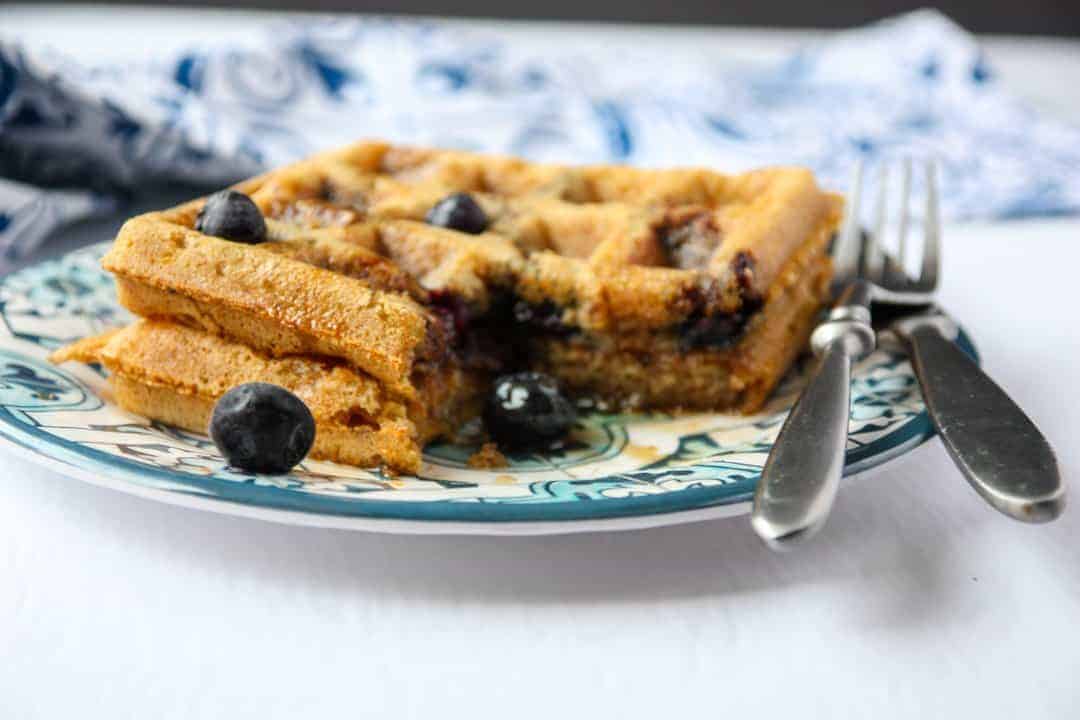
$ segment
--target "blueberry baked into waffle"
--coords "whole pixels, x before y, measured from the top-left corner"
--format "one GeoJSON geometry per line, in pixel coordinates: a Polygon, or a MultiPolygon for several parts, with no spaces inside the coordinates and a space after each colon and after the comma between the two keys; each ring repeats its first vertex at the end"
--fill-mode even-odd
{"type": "Polygon", "coordinates": [[[820,190],[808,170],[781,167],[728,176],[700,169],[648,170],[617,166],[570,167],[529,163],[519,159],[364,142],[263,175],[206,199],[134,218],[125,224],[102,263],[116,277],[119,302],[141,318],[129,327],[77,342],[55,353],[54,361],[100,362],[108,369],[116,402],[134,412],[195,431],[205,431],[216,401],[235,385],[256,382],[282,386],[304,401],[316,422],[313,457],[416,472],[423,445],[479,415],[496,375],[533,370],[555,377],[564,392],[623,409],[756,411],[803,347],[832,273],[826,247],[840,217],[840,198],[820,190]]]}

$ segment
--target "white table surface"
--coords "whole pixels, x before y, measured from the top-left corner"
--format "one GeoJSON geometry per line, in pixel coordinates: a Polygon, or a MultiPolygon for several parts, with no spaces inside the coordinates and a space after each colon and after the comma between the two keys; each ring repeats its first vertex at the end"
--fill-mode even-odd
{"type": "MultiPolygon", "coordinates": [[[[811,544],[785,557],[771,554],[754,538],[744,518],[628,533],[503,539],[386,536],[288,527],[171,507],[78,483],[0,452],[0,718],[376,718],[733,717],[1016,718],[1073,718],[1080,714],[1080,520],[1074,508],[1050,526],[1026,526],[1007,520],[981,503],[934,440],[901,459],[864,475],[843,490],[827,529],[811,544]]],[[[1080,264],[1080,219],[954,226],[946,231],[943,302],[966,322],[992,375],[1021,402],[1054,443],[1068,482],[1080,471],[1080,340],[1076,269],[1080,264]]],[[[254,20],[244,15],[171,15],[164,24],[143,13],[0,7],[0,31],[35,40],[63,39],[72,53],[148,52],[188,33],[241,32],[254,20]]],[[[992,40],[989,52],[1009,83],[1037,103],[1080,122],[1080,97],[1063,79],[1077,76],[1080,43],[992,40]]],[[[805,36],[791,34],[602,28],[594,31],[632,43],[648,37],[690,50],[775,54],[805,36]]],[[[101,223],[70,231],[65,246],[105,232],[101,223]]]]}

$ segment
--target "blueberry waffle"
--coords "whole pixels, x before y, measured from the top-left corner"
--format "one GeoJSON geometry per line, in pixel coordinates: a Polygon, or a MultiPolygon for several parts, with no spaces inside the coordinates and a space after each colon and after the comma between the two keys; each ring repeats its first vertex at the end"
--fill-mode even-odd
{"type": "Polygon", "coordinates": [[[57,354],[56,359],[101,360],[111,371],[117,401],[134,412],[201,431],[214,401],[235,382],[267,381],[283,385],[311,404],[318,429],[313,455],[356,464],[417,470],[422,444],[477,415],[496,372],[537,369],[556,377],[566,391],[624,409],[694,409],[756,411],[803,346],[832,274],[826,247],[840,217],[840,198],[820,190],[806,169],[776,168],[729,176],[699,169],[647,170],[616,166],[571,167],[528,163],[518,159],[363,142],[240,183],[234,191],[132,219],[123,227],[102,265],[116,276],[120,303],[146,320],[107,338],[89,339],[57,354]]]}

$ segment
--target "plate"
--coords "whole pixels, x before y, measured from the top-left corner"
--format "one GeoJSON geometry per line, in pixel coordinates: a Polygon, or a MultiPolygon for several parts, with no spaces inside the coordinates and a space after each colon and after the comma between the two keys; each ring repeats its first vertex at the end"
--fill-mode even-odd
{"type": "MultiPolygon", "coordinates": [[[[418,476],[398,476],[326,462],[306,461],[286,476],[248,474],[229,469],[207,437],[146,420],[113,404],[102,369],[71,364],[56,368],[45,359],[51,350],[70,341],[126,322],[131,318],[116,302],[112,278],[98,266],[105,244],[91,246],[17,272],[0,283],[0,439],[26,457],[85,481],[168,502],[281,522],[343,528],[416,533],[533,534],[648,527],[745,513],[770,447],[800,387],[805,366],[792,371],[762,413],[752,416],[635,414],[593,414],[581,420],[565,450],[549,454],[512,456],[509,468],[478,470],[466,466],[471,449],[439,444],[428,447],[418,476]]],[[[854,372],[852,416],[845,474],[853,474],[900,455],[928,439],[933,433],[910,363],[898,349],[881,348],[857,364],[854,372]]],[[[975,352],[965,336],[961,342],[971,354],[975,352]]]]}

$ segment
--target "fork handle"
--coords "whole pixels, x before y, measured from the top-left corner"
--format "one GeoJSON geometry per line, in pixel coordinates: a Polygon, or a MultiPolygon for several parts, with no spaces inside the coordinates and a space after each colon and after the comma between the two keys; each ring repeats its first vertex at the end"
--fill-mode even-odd
{"type": "Polygon", "coordinates": [[[1052,448],[1037,427],[1011,399],[974,361],[942,332],[949,331],[947,318],[939,315],[901,323],[898,331],[908,342],[930,416],[948,452],[974,489],[995,508],[1013,518],[1027,522],[1048,522],[1059,516],[1065,505],[1065,489],[1052,448]]]}
{"type": "Polygon", "coordinates": [[[840,342],[835,342],[825,349],[818,366],[784,423],[771,451],[756,489],[750,523],[757,534],[773,550],[783,550],[813,534],[824,524],[835,499],[843,469],[850,410],[850,380],[852,359],[840,342]]]}
{"type": "Polygon", "coordinates": [[[795,405],[787,417],[771,450],[756,489],[751,516],[751,525],[760,538],[773,550],[783,550],[815,533],[824,523],[832,507],[843,471],[849,422],[852,361],[874,350],[876,339],[870,322],[868,286],[857,280],[841,294],[840,302],[810,336],[810,345],[820,361],[795,405]]]}

